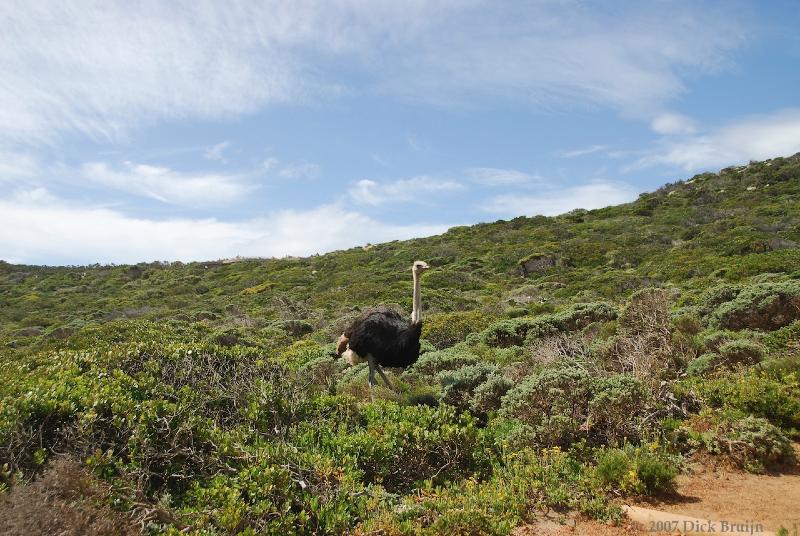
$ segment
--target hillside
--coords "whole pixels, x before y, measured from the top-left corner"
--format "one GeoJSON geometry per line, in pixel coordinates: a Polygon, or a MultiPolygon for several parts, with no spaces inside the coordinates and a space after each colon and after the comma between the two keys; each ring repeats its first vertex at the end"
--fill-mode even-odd
{"type": "Polygon", "coordinates": [[[410,311],[409,265],[416,258],[426,259],[436,269],[425,277],[425,307],[430,313],[476,309],[491,317],[517,316],[572,302],[602,300],[622,301],[636,289],[652,286],[674,287],[683,291],[682,301],[689,302],[701,290],[722,282],[739,282],[766,272],[795,277],[800,263],[800,155],[695,176],[641,196],[633,203],[590,211],[579,210],[555,218],[537,217],[455,228],[440,236],[368,246],[309,258],[226,262],[147,264],[130,266],[41,267],[0,264],[0,336],[25,346],[47,339],[56,339],[90,324],[121,318],[207,320],[213,325],[242,324],[264,326],[275,320],[301,319],[327,334],[354,308],[375,303],[395,303],[410,311]],[[523,278],[522,263],[527,259],[545,259],[523,278]]]}
{"type": "MultiPolygon", "coordinates": [[[[749,472],[778,471],[795,463],[790,442],[800,436],[800,154],[696,176],[664,187],[629,204],[550,217],[521,218],[452,229],[440,236],[374,245],[305,258],[72,267],[23,266],[0,262],[0,492],[0,509],[16,506],[27,492],[26,507],[73,512],[52,518],[53,528],[81,520],[103,533],[95,518],[116,514],[136,532],[213,534],[462,533],[504,534],[550,509],[606,520],[620,518],[620,498],[668,493],[689,457],[711,454],[749,472]],[[332,357],[333,340],[362,309],[379,303],[411,311],[411,262],[426,259],[432,268],[422,279],[424,356],[409,370],[392,372],[398,392],[379,387],[369,396],[363,365],[351,369],[332,357]]],[[[25,533],[23,519],[0,529],[25,533]]]]}

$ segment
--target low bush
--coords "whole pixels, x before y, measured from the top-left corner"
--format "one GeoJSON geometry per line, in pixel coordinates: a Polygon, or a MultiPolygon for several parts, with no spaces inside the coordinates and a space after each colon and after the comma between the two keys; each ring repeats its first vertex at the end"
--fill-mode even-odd
{"type": "Polygon", "coordinates": [[[790,441],[778,428],[765,419],[751,416],[725,423],[720,425],[709,445],[709,449],[713,452],[725,454],[740,466],[752,472],[760,473],[769,467],[794,461],[794,454],[790,441]]]}
{"type": "Polygon", "coordinates": [[[763,342],[771,352],[795,351],[800,350],[800,320],[799,320],[765,335],[763,342]]]}
{"type": "Polygon", "coordinates": [[[594,322],[615,319],[618,312],[611,304],[601,302],[597,303],[586,303],[576,304],[558,313],[547,314],[534,317],[524,317],[501,321],[493,324],[480,334],[480,340],[488,346],[503,348],[511,346],[522,346],[526,341],[531,342],[538,338],[563,332],[579,330],[594,322]]]}
{"type": "Polygon", "coordinates": [[[743,416],[750,415],[767,419],[774,424],[786,429],[800,429],[800,398],[797,393],[800,392],[800,384],[795,374],[790,373],[780,378],[773,378],[766,374],[753,371],[731,373],[715,378],[691,380],[684,386],[694,391],[704,404],[713,409],[732,410],[743,416]]]}
{"type": "Polygon", "coordinates": [[[721,328],[737,330],[744,328],[766,330],[774,330],[787,325],[800,318],[800,281],[794,280],[762,283],[744,287],[734,298],[719,305],[710,316],[711,323],[721,328]]]}
{"type": "Polygon", "coordinates": [[[333,344],[322,345],[310,340],[300,340],[286,346],[273,357],[273,360],[286,366],[292,369],[297,369],[310,362],[319,360],[323,358],[333,361],[336,357],[334,350],[333,344]]]}
{"type": "Polygon", "coordinates": [[[475,388],[471,402],[471,408],[476,414],[485,416],[492,412],[496,411],[501,407],[502,399],[513,386],[513,382],[504,376],[500,375],[491,375],[482,383],[475,388]]]}
{"type": "Polygon", "coordinates": [[[311,454],[274,443],[261,442],[246,450],[240,456],[253,456],[247,465],[236,471],[217,475],[210,479],[196,482],[187,496],[185,503],[193,513],[190,518],[197,533],[252,534],[340,534],[353,525],[364,508],[367,499],[351,465],[341,463],[319,454],[311,454]]]}
{"type": "Polygon", "coordinates": [[[719,347],[719,354],[722,362],[729,366],[738,365],[750,365],[758,363],[763,359],[765,352],[764,347],[752,341],[739,339],[727,342],[723,344],[719,347]]]}
{"type": "Polygon", "coordinates": [[[425,375],[434,375],[442,371],[453,370],[469,365],[476,364],[479,358],[476,355],[460,349],[448,349],[446,350],[433,351],[421,355],[416,363],[409,367],[408,372],[425,375]]]}
{"type": "Polygon", "coordinates": [[[706,353],[696,358],[689,362],[686,368],[686,374],[689,376],[702,376],[714,370],[719,358],[718,354],[712,353],[706,353]]]}
{"type": "Polygon", "coordinates": [[[515,420],[525,425],[533,441],[540,446],[567,446],[580,438],[585,438],[596,445],[617,441],[627,438],[636,439],[640,433],[640,419],[646,407],[646,391],[641,382],[629,376],[621,375],[597,378],[585,370],[574,366],[562,366],[545,369],[529,377],[509,391],[502,400],[500,414],[503,418],[515,420]]]}
{"type": "Polygon", "coordinates": [[[675,479],[679,471],[675,458],[667,454],[656,444],[646,446],[636,447],[627,444],[622,448],[604,450],[599,452],[596,470],[597,477],[602,484],[622,493],[640,495],[655,495],[673,492],[675,488],[675,479]]]}
{"type": "Polygon", "coordinates": [[[614,521],[622,519],[621,510],[609,497],[594,475],[592,467],[557,449],[550,449],[539,452],[524,449],[505,456],[490,478],[483,480],[469,478],[440,488],[430,486],[423,489],[418,497],[408,497],[399,502],[390,502],[383,505],[381,511],[358,527],[358,534],[406,534],[429,535],[449,534],[482,535],[505,535],[518,525],[535,520],[542,512],[554,511],[558,512],[577,511],[596,519],[614,521]]]}
{"type": "Polygon", "coordinates": [[[269,327],[270,328],[282,331],[293,337],[301,337],[314,331],[314,327],[307,321],[295,319],[288,320],[282,320],[273,322],[269,327]]]}
{"type": "Polygon", "coordinates": [[[441,401],[451,405],[462,411],[472,408],[473,395],[476,389],[491,377],[499,375],[499,370],[496,365],[485,363],[478,363],[474,365],[468,365],[452,371],[441,371],[436,377],[442,387],[441,396],[441,401]]]}
{"type": "Polygon", "coordinates": [[[112,499],[109,487],[98,481],[75,461],[70,459],[61,458],[53,461],[36,481],[15,487],[10,493],[0,495],[0,533],[9,536],[28,536],[36,534],[47,534],[97,536],[132,536],[141,534],[137,523],[128,516],[114,510],[108,504],[112,499]]]}
{"type": "Polygon", "coordinates": [[[226,347],[238,346],[256,346],[257,344],[251,330],[238,327],[227,327],[214,330],[207,338],[208,343],[226,347]]]}
{"type": "Polygon", "coordinates": [[[471,333],[480,332],[491,322],[488,316],[479,311],[455,311],[457,312],[433,314],[427,316],[423,325],[423,336],[438,349],[447,348],[465,339],[471,333]]]}
{"type": "Polygon", "coordinates": [[[354,430],[334,430],[318,428],[307,432],[320,446],[322,450],[343,463],[350,461],[362,472],[364,483],[379,483],[392,492],[406,492],[428,478],[439,483],[475,474],[482,475],[488,471],[490,459],[485,457],[488,444],[475,419],[467,414],[459,415],[453,407],[401,406],[393,402],[379,401],[363,408],[364,425],[354,430]]]}
{"type": "Polygon", "coordinates": [[[660,288],[645,288],[634,293],[620,315],[618,322],[617,334],[610,342],[608,358],[616,368],[654,386],[664,378],[669,377],[681,364],[682,357],[674,349],[672,328],[670,320],[670,299],[668,291],[660,288]]]}
{"type": "Polygon", "coordinates": [[[734,413],[715,413],[705,411],[690,420],[684,425],[695,442],[704,447],[711,453],[723,456],[739,467],[755,473],[762,473],[769,468],[793,462],[794,452],[790,441],[782,431],[764,418],[749,416],[740,418],[734,413]]]}

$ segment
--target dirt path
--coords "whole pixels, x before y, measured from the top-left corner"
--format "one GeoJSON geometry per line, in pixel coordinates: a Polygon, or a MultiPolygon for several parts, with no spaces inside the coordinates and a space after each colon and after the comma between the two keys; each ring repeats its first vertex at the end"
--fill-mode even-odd
{"type": "MultiPolygon", "coordinates": [[[[800,465],[775,474],[757,475],[714,465],[713,459],[691,466],[691,472],[678,478],[677,493],[674,497],[655,502],[639,503],[635,506],[658,510],[678,516],[686,516],[697,520],[696,528],[711,520],[715,521],[711,534],[758,534],[760,530],[776,533],[782,527],[787,529],[789,536],[800,536],[800,465]]],[[[553,536],[579,535],[617,536],[673,534],[687,532],[682,525],[669,532],[657,532],[649,530],[654,527],[643,527],[628,523],[617,528],[590,521],[580,521],[572,526],[559,526],[551,522],[519,527],[511,534],[515,536],[547,535],[553,536]]],[[[796,444],[795,449],[800,460],[800,444],[796,444]]]]}
{"type": "Polygon", "coordinates": [[[694,467],[693,474],[680,476],[678,480],[678,497],[654,504],[650,507],[660,510],[698,518],[761,525],[765,530],[777,532],[781,527],[788,529],[790,535],[800,535],[800,468],[795,467],[792,471],[775,474],[759,475],[704,466],[694,467]]]}

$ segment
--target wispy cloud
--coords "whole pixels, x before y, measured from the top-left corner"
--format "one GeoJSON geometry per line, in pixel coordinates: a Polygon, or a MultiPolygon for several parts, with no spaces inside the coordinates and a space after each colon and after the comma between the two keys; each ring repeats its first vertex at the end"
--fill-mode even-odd
{"type": "MultiPolygon", "coordinates": [[[[0,71],[0,139],[39,143],[72,133],[99,139],[123,137],[130,128],[173,119],[226,117],[254,112],[272,104],[332,98],[355,93],[390,95],[443,104],[480,102],[485,95],[525,102],[534,107],[573,106],[605,106],[633,116],[651,110],[685,90],[683,76],[723,68],[746,32],[726,2],[718,7],[684,2],[626,3],[610,8],[578,1],[529,3],[459,2],[398,2],[235,1],[223,3],[181,1],[165,3],[105,2],[101,9],[60,2],[8,1],[0,3],[4,31],[0,35],[0,71]],[[356,76],[346,79],[333,74],[344,61],[356,76]]],[[[408,139],[410,147],[420,146],[418,140],[408,139]]]]}
{"type": "Polygon", "coordinates": [[[507,217],[512,216],[526,215],[530,216],[539,215],[552,216],[564,213],[578,208],[593,209],[631,201],[636,198],[637,193],[630,185],[608,181],[594,181],[586,184],[565,188],[543,188],[540,193],[531,195],[523,194],[512,194],[496,196],[492,198],[481,208],[487,212],[499,214],[507,217]]]}
{"type": "Polygon", "coordinates": [[[675,113],[662,113],[654,118],[651,123],[651,128],[654,132],[665,135],[680,134],[692,134],[696,132],[696,125],[694,120],[684,115],[675,113]]]}
{"type": "Polygon", "coordinates": [[[597,144],[578,149],[564,151],[558,154],[559,157],[564,158],[574,158],[596,153],[608,149],[608,145],[597,144]]]}
{"type": "Polygon", "coordinates": [[[426,204],[431,202],[436,196],[446,193],[454,192],[463,189],[463,185],[455,181],[426,176],[418,176],[412,178],[380,183],[369,179],[360,180],[350,188],[348,192],[351,199],[356,202],[374,206],[390,203],[415,202],[426,204]]]}
{"type": "Polygon", "coordinates": [[[205,150],[204,154],[204,158],[211,160],[220,161],[226,163],[224,156],[224,151],[231,146],[232,143],[229,141],[224,141],[210,147],[205,150]]]}
{"type": "Polygon", "coordinates": [[[16,230],[12,233],[0,233],[0,250],[4,259],[13,262],[37,263],[84,264],[98,262],[132,263],[147,260],[207,260],[238,255],[259,256],[310,255],[363,244],[437,234],[446,230],[446,225],[390,225],[335,204],[321,206],[306,211],[288,210],[278,211],[261,218],[237,222],[214,219],[177,219],[159,220],[131,217],[119,211],[73,203],[54,197],[44,188],[16,192],[8,198],[0,198],[0,228],[16,230]]]}
{"type": "Polygon", "coordinates": [[[320,172],[320,166],[313,163],[301,162],[299,163],[290,163],[283,166],[278,173],[281,177],[289,179],[307,179],[316,178],[320,172]]]}
{"type": "Polygon", "coordinates": [[[0,151],[0,183],[20,178],[27,178],[35,176],[40,170],[40,166],[37,160],[30,154],[24,153],[0,151]]]}
{"type": "Polygon", "coordinates": [[[263,161],[263,169],[267,174],[285,179],[312,179],[318,177],[321,171],[321,167],[315,163],[305,162],[283,162],[278,158],[270,156],[263,161]]]}
{"type": "Polygon", "coordinates": [[[121,169],[116,169],[104,162],[90,162],[81,166],[81,176],[90,183],[117,191],[153,199],[166,203],[189,206],[210,206],[230,203],[243,197],[252,187],[244,183],[241,176],[212,173],[188,173],[176,171],[166,167],[124,162],[121,169]]]}
{"type": "Polygon", "coordinates": [[[468,177],[474,182],[482,185],[491,186],[504,186],[526,184],[542,180],[540,176],[513,169],[491,168],[470,168],[465,171],[468,177]]]}
{"type": "Polygon", "coordinates": [[[800,152],[800,109],[785,109],[770,114],[749,117],[701,134],[663,139],[653,151],[637,160],[630,168],[638,169],[661,165],[668,165],[690,171],[717,168],[737,163],[789,155],[800,152]]]}

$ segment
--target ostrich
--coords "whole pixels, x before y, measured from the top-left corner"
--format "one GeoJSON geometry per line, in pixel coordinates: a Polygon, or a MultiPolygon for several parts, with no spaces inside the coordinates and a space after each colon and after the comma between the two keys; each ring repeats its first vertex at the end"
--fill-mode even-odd
{"type": "Polygon", "coordinates": [[[413,284],[413,306],[410,323],[395,311],[381,307],[368,311],[353,322],[337,340],[337,353],[344,357],[353,365],[367,361],[369,368],[369,387],[374,386],[376,369],[387,386],[393,388],[381,366],[405,368],[416,362],[419,357],[422,324],[421,315],[420,275],[429,268],[429,264],[422,261],[415,261],[412,266],[413,284]]]}

